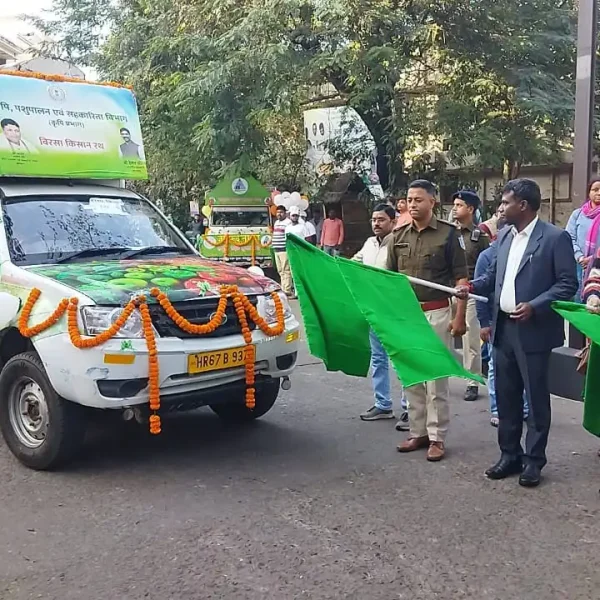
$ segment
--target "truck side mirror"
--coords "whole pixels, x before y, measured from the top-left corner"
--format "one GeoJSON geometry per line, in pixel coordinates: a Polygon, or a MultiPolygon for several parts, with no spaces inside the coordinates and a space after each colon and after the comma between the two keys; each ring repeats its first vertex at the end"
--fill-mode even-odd
{"type": "Polygon", "coordinates": [[[21,302],[20,298],[4,292],[0,292],[0,330],[2,330],[9,326],[15,319],[21,307],[21,302]]]}

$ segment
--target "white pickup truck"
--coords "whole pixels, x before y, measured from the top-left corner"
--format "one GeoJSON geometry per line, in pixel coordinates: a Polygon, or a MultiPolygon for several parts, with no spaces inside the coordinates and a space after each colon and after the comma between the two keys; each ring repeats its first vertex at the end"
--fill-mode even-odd
{"type": "Polygon", "coordinates": [[[286,323],[282,335],[268,337],[249,319],[252,343],[255,349],[255,409],[247,409],[243,337],[235,308],[229,301],[221,326],[207,335],[193,335],[181,329],[149,295],[148,304],[158,353],[161,413],[209,406],[223,419],[250,420],[264,415],[274,405],[283,382],[286,388],[297,360],[299,325],[277,284],[260,275],[228,265],[203,260],[181,232],[174,228],[156,206],[136,193],[110,185],[25,178],[0,178],[0,428],[10,450],[23,464],[36,469],[53,469],[73,456],[84,438],[86,420],[98,409],[121,411],[125,418],[147,421],[149,396],[148,350],[139,311],[135,311],[118,334],[100,346],[78,350],[70,339],[66,316],[35,336],[25,337],[18,319],[33,289],[41,291],[29,320],[30,327],[48,318],[64,298],[78,299],[78,327],[82,335],[92,337],[110,328],[130,299],[155,287],[163,292],[181,316],[193,324],[207,323],[217,310],[221,285],[238,286],[268,325],[278,320],[273,291],[279,295],[286,323]]]}

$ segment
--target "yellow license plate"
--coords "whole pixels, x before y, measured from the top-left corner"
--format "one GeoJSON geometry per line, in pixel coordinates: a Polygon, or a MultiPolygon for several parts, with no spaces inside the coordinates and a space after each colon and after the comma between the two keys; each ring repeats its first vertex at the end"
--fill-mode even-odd
{"type": "Polygon", "coordinates": [[[193,354],[188,356],[188,374],[194,374],[201,373],[244,366],[245,362],[245,349],[243,348],[235,348],[218,351],[193,354]]]}

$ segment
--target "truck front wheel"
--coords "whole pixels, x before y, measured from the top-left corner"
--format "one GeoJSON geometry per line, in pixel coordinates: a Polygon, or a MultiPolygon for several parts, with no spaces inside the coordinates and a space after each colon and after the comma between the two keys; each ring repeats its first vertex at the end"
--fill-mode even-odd
{"type": "Polygon", "coordinates": [[[83,407],[62,398],[54,391],[39,357],[35,352],[27,352],[17,355],[8,361],[0,374],[0,429],[9,448],[18,460],[28,467],[38,470],[51,470],[65,463],[77,452],[83,441],[85,434],[85,415],[83,407]]]}
{"type": "Polygon", "coordinates": [[[254,420],[263,416],[272,408],[277,399],[280,387],[280,378],[272,378],[262,382],[261,386],[256,388],[255,407],[252,411],[245,406],[245,396],[243,393],[230,402],[218,403],[209,406],[222,420],[230,422],[246,422],[254,420]]]}

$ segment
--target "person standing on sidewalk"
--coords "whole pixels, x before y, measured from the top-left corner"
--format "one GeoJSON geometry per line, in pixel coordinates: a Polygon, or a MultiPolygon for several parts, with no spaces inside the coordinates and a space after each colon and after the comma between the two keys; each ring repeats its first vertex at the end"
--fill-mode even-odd
{"type": "Polygon", "coordinates": [[[285,230],[286,236],[291,234],[307,241],[310,236],[310,232],[306,226],[306,222],[301,217],[301,212],[299,208],[293,205],[289,210],[289,221],[290,221],[285,230]]]}
{"type": "Polygon", "coordinates": [[[504,188],[502,198],[502,214],[510,226],[499,233],[497,245],[497,259],[482,277],[474,280],[467,286],[459,286],[455,293],[464,299],[469,292],[486,295],[494,291],[493,330],[494,361],[497,379],[495,384],[499,413],[498,441],[501,453],[499,461],[485,472],[487,478],[496,480],[519,474],[520,486],[535,487],[541,482],[541,472],[547,461],[546,450],[551,422],[551,404],[548,384],[551,352],[564,343],[564,321],[552,308],[552,301],[571,301],[578,289],[576,262],[570,234],[538,218],[541,202],[541,190],[535,181],[523,178],[509,181],[504,188]],[[521,444],[523,425],[523,394],[525,390],[529,404],[529,413],[524,453],[521,444]]]}
{"type": "Polygon", "coordinates": [[[272,246],[275,259],[275,265],[280,278],[283,291],[290,298],[293,294],[291,270],[288,259],[286,249],[286,228],[293,223],[287,217],[287,211],[284,205],[277,206],[277,218],[273,225],[272,246]]]}
{"type": "Polygon", "coordinates": [[[589,272],[589,265],[594,259],[597,249],[600,245],[600,177],[594,176],[588,186],[588,198],[582,207],[576,209],[571,215],[565,230],[570,234],[577,263],[579,288],[576,298],[577,303],[581,301],[581,289],[584,281],[589,272]]]}
{"type": "Polygon", "coordinates": [[[331,256],[339,256],[341,247],[344,240],[344,226],[342,220],[337,217],[337,213],[335,208],[331,208],[328,213],[328,217],[323,223],[320,241],[320,245],[325,253],[331,256]]]}
{"type": "Polygon", "coordinates": [[[395,228],[398,229],[404,225],[409,224],[412,220],[409,213],[407,203],[407,199],[404,197],[402,197],[397,200],[396,205],[396,209],[397,213],[396,222],[395,228]]]}
{"type": "Polygon", "coordinates": [[[322,209],[320,205],[314,205],[310,207],[310,213],[311,217],[308,222],[311,223],[315,230],[316,234],[316,239],[315,244],[319,246],[320,242],[322,233],[323,221],[321,211],[322,209]]]}
{"type": "Polygon", "coordinates": [[[313,245],[317,246],[317,232],[315,227],[313,223],[307,218],[308,216],[305,211],[300,211],[300,217],[305,226],[306,230],[306,240],[313,245]]]}
{"type": "MultiPolygon", "coordinates": [[[[408,206],[412,221],[393,233],[388,250],[388,269],[446,286],[458,285],[467,283],[468,271],[465,252],[459,242],[459,232],[453,224],[436,218],[433,212],[436,202],[436,187],[428,180],[417,180],[410,184],[407,196],[408,206]]],[[[445,442],[450,416],[448,403],[449,397],[449,378],[443,378],[435,381],[416,385],[406,388],[410,430],[410,438],[398,446],[398,452],[410,452],[428,447],[427,457],[428,461],[441,461],[445,455],[445,442]]],[[[466,331],[466,300],[457,301],[456,316],[452,319],[450,294],[414,284],[413,288],[428,321],[442,341],[451,348],[451,336],[462,336],[466,331]]]]}
{"type": "MultiPolygon", "coordinates": [[[[394,418],[389,369],[389,358],[381,343],[372,330],[370,334],[372,379],[374,394],[374,405],[359,417],[364,421],[373,421],[394,418]]],[[[387,265],[388,249],[386,243],[395,225],[395,209],[388,204],[379,204],[373,210],[371,224],[374,235],[366,240],[362,248],[352,259],[363,264],[384,269],[387,265]]],[[[402,391],[401,401],[402,413],[395,429],[402,431],[408,429],[408,416],[404,392],[402,391]]]]}
{"type": "MultiPolygon", "coordinates": [[[[459,231],[459,240],[461,247],[465,250],[469,275],[469,279],[473,279],[475,268],[479,255],[490,246],[490,238],[475,225],[474,216],[481,204],[479,197],[475,192],[464,190],[455,193],[452,198],[453,202],[453,216],[459,231]]],[[[470,372],[480,375],[482,371],[481,344],[479,323],[477,317],[476,304],[474,298],[467,299],[466,316],[467,333],[462,337],[463,359],[463,366],[470,372]]],[[[474,401],[478,399],[479,391],[477,382],[469,381],[464,397],[464,401],[474,401]]]]}

